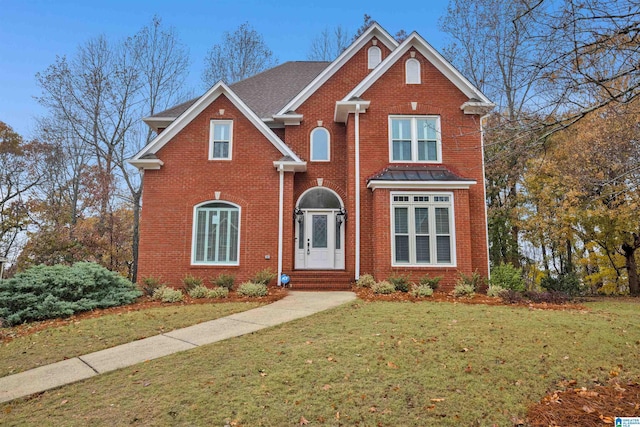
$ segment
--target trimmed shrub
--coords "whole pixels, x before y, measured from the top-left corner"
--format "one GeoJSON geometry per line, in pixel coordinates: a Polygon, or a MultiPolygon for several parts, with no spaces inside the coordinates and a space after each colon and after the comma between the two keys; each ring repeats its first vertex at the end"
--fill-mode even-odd
{"type": "Polygon", "coordinates": [[[257,284],[261,284],[267,286],[270,282],[276,278],[277,273],[273,272],[269,267],[265,269],[257,272],[251,281],[252,283],[257,284]]]}
{"type": "Polygon", "coordinates": [[[405,293],[409,291],[409,277],[406,275],[392,275],[386,280],[391,283],[392,283],[397,291],[403,292],[405,293]]]}
{"type": "Polygon", "coordinates": [[[439,286],[440,281],[443,279],[443,276],[430,277],[427,273],[425,276],[421,277],[419,281],[419,285],[424,285],[429,286],[432,290],[436,290],[439,286]]]}
{"type": "Polygon", "coordinates": [[[512,264],[508,263],[506,264],[501,264],[491,270],[491,276],[489,282],[489,286],[498,286],[502,288],[522,292],[525,290],[525,284],[522,275],[522,270],[513,266],[512,264]]]}
{"type": "Polygon", "coordinates": [[[194,275],[187,275],[182,279],[183,285],[185,292],[190,293],[190,291],[199,286],[202,286],[203,281],[201,278],[193,276],[194,275]]]}
{"type": "Polygon", "coordinates": [[[218,287],[211,289],[208,290],[207,298],[225,298],[227,297],[229,293],[229,289],[226,289],[228,288],[222,286],[218,286],[218,287]]]}
{"type": "Polygon", "coordinates": [[[375,280],[372,275],[368,274],[364,274],[362,275],[361,275],[356,283],[357,286],[360,287],[366,288],[370,288],[376,283],[375,280]]]}
{"type": "Polygon", "coordinates": [[[207,298],[209,293],[209,289],[206,287],[202,285],[197,285],[199,286],[196,286],[188,292],[189,296],[196,299],[207,298]]]}
{"type": "Polygon", "coordinates": [[[17,274],[12,279],[0,281],[0,318],[3,326],[10,326],[30,321],[69,316],[77,312],[122,305],[134,302],[142,293],[136,286],[121,276],[95,263],[79,262],[70,267],[62,265],[50,266],[36,266],[17,274]]]}
{"type": "Polygon", "coordinates": [[[500,297],[504,303],[511,304],[517,304],[523,302],[525,299],[523,293],[517,291],[511,290],[504,290],[500,295],[500,297]]]}
{"type": "Polygon", "coordinates": [[[564,304],[570,300],[570,297],[566,294],[562,292],[552,291],[544,292],[540,292],[530,291],[524,293],[525,298],[529,299],[531,302],[538,303],[560,304],[564,304]]]}
{"type": "Polygon", "coordinates": [[[465,285],[473,288],[473,292],[479,289],[484,283],[484,279],[477,272],[473,272],[470,276],[463,273],[459,273],[459,277],[457,281],[457,285],[465,285]]]}
{"type": "Polygon", "coordinates": [[[218,287],[223,287],[230,291],[233,289],[235,281],[235,276],[230,274],[226,274],[222,273],[215,278],[211,280],[212,284],[218,287]]]}
{"type": "Polygon", "coordinates": [[[411,294],[415,297],[419,298],[432,296],[434,291],[433,290],[429,285],[423,284],[419,284],[421,285],[414,285],[411,291],[411,294]]]}
{"type": "Polygon", "coordinates": [[[268,293],[267,285],[262,283],[244,282],[238,288],[237,293],[242,296],[257,297],[266,296],[268,293]]]}
{"type": "Polygon", "coordinates": [[[552,292],[560,292],[570,296],[574,296],[579,295],[582,291],[582,287],[579,278],[574,274],[568,274],[560,275],[556,277],[547,276],[543,277],[540,284],[543,289],[552,292]]]}
{"type": "Polygon", "coordinates": [[[155,290],[152,299],[160,301],[170,303],[179,302],[183,301],[184,295],[182,291],[178,289],[173,289],[167,286],[163,286],[155,290]]]}
{"type": "Polygon", "coordinates": [[[145,295],[151,297],[156,289],[164,285],[158,278],[151,277],[147,277],[142,279],[141,284],[140,282],[139,287],[145,295]]]}
{"type": "Polygon", "coordinates": [[[498,285],[490,285],[487,289],[487,296],[494,297],[500,297],[501,293],[505,291],[505,289],[498,285]]]}
{"type": "Polygon", "coordinates": [[[459,283],[454,288],[453,295],[456,297],[470,297],[475,295],[475,287],[469,284],[459,283]]]}
{"type": "Polygon", "coordinates": [[[389,281],[383,280],[372,285],[372,289],[374,293],[379,294],[390,294],[395,292],[396,290],[395,286],[391,283],[389,281]]]}

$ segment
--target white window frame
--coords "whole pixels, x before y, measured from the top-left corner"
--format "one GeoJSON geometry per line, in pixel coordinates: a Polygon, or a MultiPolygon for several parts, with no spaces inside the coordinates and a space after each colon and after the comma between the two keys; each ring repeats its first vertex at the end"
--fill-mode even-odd
{"type": "Polygon", "coordinates": [[[421,84],[421,62],[414,58],[409,58],[405,63],[405,80],[406,84],[421,84]]]}
{"type": "Polygon", "coordinates": [[[382,62],[382,53],[381,49],[377,46],[370,46],[367,52],[368,60],[368,69],[373,69],[382,62]]]}
{"type": "MultiPolygon", "coordinates": [[[[242,211],[239,205],[223,200],[210,200],[194,206],[193,212],[191,252],[191,265],[198,265],[221,266],[238,266],[240,262],[241,232],[242,216],[242,211]],[[206,261],[206,255],[204,256],[205,260],[196,260],[197,244],[198,218],[198,214],[202,209],[213,210],[218,210],[218,218],[220,210],[226,210],[230,212],[237,209],[238,215],[237,240],[237,246],[236,261],[206,261]],[[225,208],[221,207],[209,208],[205,206],[213,203],[224,204],[229,206],[225,208]]],[[[205,232],[205,237],[209,234],[205,232]]]]}
{"type": "Polygon", "coordinates": [[[331,162],[331,135],[327,128],[321,127],[316,127],[311,131],[310,136],[310,160],[314,162],[331,162]],[[322,131],[326,132],[327,138],[327,155],[326,159],[322,158],[321,159],[317,159],[313,157],[314,153],[314,135],[318,132],[322,131]]]}
{"type": "Polygon", "coordinates": [[[412,115],[390,115],[388,121],[389,163],[431,163],[442,164],[442,158],[441,122],[440,116],[432,115],[410,116],[412,115]],[[436,123],[436,150],[437,160],[418,160],[418,142],[417,121],[421,119],[435,119],[436,123]],[[393,120],[399,120],[397,119],[407,120],[411,120],[411,159],[407,160],[395,160],[393,157],[393,131],[392,126],[393,120]]]}
{"type": "Polygon", "coordinates": [[[224,161],[228,161],[232,160],[233,144],[233,120],[220,120],[212,119],[210,122],[210,129],[209,146],[208,159],[211,160],[224,161]],[[218,125],[229,125],[228,148],[228,157],[214,157],[214,143],[215,127],[218,125]]]}
{"type": "Polygon", "coordinates": [[[391,263],[392,267],[415,267],[419,268],[450,267],[457,267],[456,254],[455,217],[454,204],[454,196],[452,192],[390,192],[390,209],[391,263]],[[416,253],[415,208],[429,208],[429,239],[430,263],[423,262],[419,264],[416,260],[416,253]],[[435,211],[436,207],[447,207],[449,210],[449,219],[450,253],[451,261],[439,263],[437,259],[437,241],[435,211]],[[408,214],[409,258],[409,262],[396,262],[395,207],[408,208],[408,214]],[[449,197],[449,202],[435,201],[433,197],[443,197],[449,197]],[[395,196],[403,196],[408,197],[408,201],[394,201],[395,196]],[[428,197],[430,201],[414,201],[414,197],[428,197]]]}

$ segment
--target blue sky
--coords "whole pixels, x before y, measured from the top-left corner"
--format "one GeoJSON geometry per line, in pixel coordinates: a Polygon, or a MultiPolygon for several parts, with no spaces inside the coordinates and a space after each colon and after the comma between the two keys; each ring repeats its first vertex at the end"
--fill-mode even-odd
{"type": "Polygon", "coordinates": [[[73,56],[78,46],[93,37],[103,34],[110,40],[120,40],[135,33],[156,15],[161,18],[164,26],[173,26],[181,40],[190,51],[191,64],[188,88],[199,94],[203,91],[201,80],[204,59],[210,46],[220,42],[224,31],[234,31],[241,23],[248,22],[261,34],[279,62],[291,60],[305,60],[312,41],[323,29],[341,25],[352,33],[362,24],[364,13],[368,14],[393,35],[400,29],[418,32],[439,51],[446,44],[446,36],[438,30],[438,20],[445,13],[448,0],[405,0],[401,5],[375,0],[369,2],[324,0],[320,2],[281,0],[264,1],[256,0],[165,1],[107,0],[100,1],[42,0],[0,0],[0,121],[4,121],[25,137],[31,137],[35,128],[35,118],[45,113],[34,98],[40,94],[34,75],[43,71],[55,61],[56,56],[73,56]]]}

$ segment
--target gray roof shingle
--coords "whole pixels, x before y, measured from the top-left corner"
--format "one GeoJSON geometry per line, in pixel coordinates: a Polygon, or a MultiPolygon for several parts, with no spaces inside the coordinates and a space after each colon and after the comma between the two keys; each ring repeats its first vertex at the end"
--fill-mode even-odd
{"type": "MultiPolygon", "coordinates": [[[[331,62],[315,61],[291,61],[279,65],[256,75],[230,85],[230,89],[235,93],[261,118],[269,118],[275,114],[291,100],[328,66],[331,62]]],[[[195,98],[149,117],[177,117],[189,108],[193,104],[200,98],[195,98]]]]}

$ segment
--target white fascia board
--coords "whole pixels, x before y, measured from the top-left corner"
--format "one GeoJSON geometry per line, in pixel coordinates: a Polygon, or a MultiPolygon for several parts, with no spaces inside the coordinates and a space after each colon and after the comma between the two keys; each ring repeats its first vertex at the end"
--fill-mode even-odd
{"type": "Polygon", "coordinates": [[[341,123],[346,123],[349,113],[356,113],[356,106],[359,105],[360,107],[359,113],[365,113],[370,105],[370,101],[359,100],[357,101],[337,101],[334,114],[334,121],[341,123]]]}
{"type": "Polygon", "coordinates": [[[159,128],[163,127],[165,128],[169,126],[177,117],[155,117],[151,116],[141,119],[153,130],[158,132],[159,128]]]}
{"type": "Polygon", "coordinates": [[[375,37],[386,46],[389,50],[394,51],[398,46],[398,42],[385,30],[378,23],[373,23],[369,28],[326,68],[310,83],[275,115],[283,115],[289,111],[294,111],[301,105],[319,88],[345,64],[364,46],[368,43],[371,38],[375,37]]]}
{"type": "Polygon", "coordinates": [[[459,89],[469,98],[476,98],[484,103],[491,104],[490,100],[457,70],[424,39],[419,34],[414,31],[410,36],[349,93],[343,100],[347,100],[353,97],[360,97],[369,88],[394,64],[413,46],[433,65],[459,89]]]}
{"type": "Polygon", "coordinates": [[[488,103],[473,101],[466,101],[459,109],[463,110],[464,114],[471,115],[484,115],[490,112],[496,105],[492,103],[488,103]]]}
{"type": "Polygon", "coordinates": [[[303,114],[294,114],[288,113],[290,114],[274,115],[273,114],[273,119],[274,121],[283,123],[285,126],[294,125],[298,125],[302,122],[303,118],[303,114]]]}
{"type": "Polygon", "coordinates": [[[300,161],[299,157],[268,127],[266,123],[259,118],[223,81],[218,82],[176,119],[161,133],[150,143],[141,150],[132,160],[137,160],[150,153],[154,154],[159,150],[221,95],[225,95],[234,105],[283,155],[292,157],[295,161],[300,161]]]}
{"type": "Polygon", "coordinates": [[[469,189],[471,185],[477,184],[477,181],[473,180],[463,181],[400,181],[378,180],[372,180],[367,183],[367,188],[374,190],[378,188],[385,189],[407,190],[416,189],[446,189],[450,190],[463,189],[469,189]]]}
{"type": "Polygon", "coordinates": [[[153,170],[158,170],[165,164],[159,159],[129,159],[125,161],[138,169],[153,170]]]}
{"type": "Polygon", "coordinates": [[[282,170],[286,172],[306,172],[307,168],[307,162],[302,161],[298,162],[292,161],[274,161],[273,163],[274,167],[278,170],[282,170]]]}

